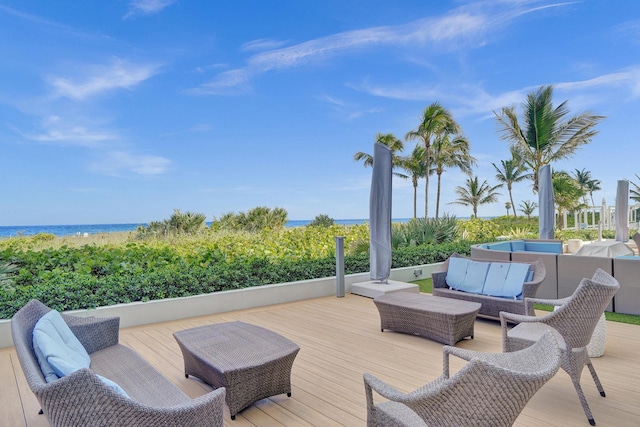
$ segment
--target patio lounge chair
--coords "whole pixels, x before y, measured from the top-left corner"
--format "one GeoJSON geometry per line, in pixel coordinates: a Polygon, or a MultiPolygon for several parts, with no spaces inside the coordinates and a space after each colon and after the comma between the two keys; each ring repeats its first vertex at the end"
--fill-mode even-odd
{"type": "Polygon", "coordinates": [[[511,426],[530,399],[560,368],[560,350],[553,333],[547,333],[534,345],[517,352],[507,353],[484,353],[448,346],[443,346],[443,375],[424,386],[410,393],[402,393],[368,373],[364,374],[365,389],[367,404],[367,423],[368,427],[415,426],[495,426],[511,426]],[[450,353],[470,361],[459,371],[449,378],[449,358],[450,353]],[[374,404],[372,389],[389,400],[378,404],[374,404]]]}
{"type": "Polygon", "coordinates": [[[562,351],[562,367],[570,376],[575,388],[587,419],[592,426],[595,422],[580,384],[580,379],[583,368],[586,364],[601,396],[605,397],[605,393],[587,352],[587,348],[595,328],[606,307],[620,287],[618,281],[612,276],[598,268],[591,280],[583,278],[572,296],[557,300],[548,300],[532,298],[527,298],[527,305],[528,315],[519,315],[503,312],[501,318],[504,352],[520,350],[529,346],[550,330],[556,334],[562,351]],[[540,317],[536,317],[533,309],[533,303],[548,304],[561,307],[555,311],[540,317]],[[519,323],[509,331],[507,322],[519,323]]]}

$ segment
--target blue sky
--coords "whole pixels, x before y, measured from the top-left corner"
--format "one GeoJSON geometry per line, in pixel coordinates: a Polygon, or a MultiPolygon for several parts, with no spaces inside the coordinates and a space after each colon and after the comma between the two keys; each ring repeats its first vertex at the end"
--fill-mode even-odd
{"type": "MultiPolygon", "coordinates": [[[[96,2],[0,1],[0,179],[3,183],[0,225],[148,222],[168,218],[174,209],[205,213],[208,219],[261,206],[286,208],[290,219],[311,219],[322,213],[337,219],[367,218],[371,171],[352,159],[356,151],[372,152],[376,133],[392,133],[401,138],[417,126],[425,106],[437,100],[452,112],[471,144],[471,154],[479,160],[473,174],[495,186],[493,163],[509,158],[507,143],[499,139],[493,111],[522,102],[526,94],[542,85],[553,84],[555,105],[566,100],[573,115],[586,111],[608,117],[598,125],[599,134],[571,160],[553,165],[556,170],[588,169],[603,185],[594,199],[614,204],[618,179],[638,180],[640,100],[640,2],[617,0],[562,2],[515,0],[493,1],[377,1],[326,0],[230,1],[145,0],[96,2]]],[[[443,175],[443,210],[459,217],[470,217],[471,208],[447,204],[455,199],[454,188],[464,183],[465,176],[451,169],[443,175]]],[[[413,215],[411,182],[394,179],[393,217],[404,218],[413,215]]],[[[537,200],[528,182],[514,185],[514,200],[537,200]]],[[[506,189],[497,204],[480,206],[480,216],[503,215],[506,189]]],[[[419,183],[418,212],[424,212],[424,182],[419,183]]],[[[430,189],[430,214],[435,208],[435,178],[430,189]]],[[[408,155],[415,143],[405,144],[408,155]]]]}

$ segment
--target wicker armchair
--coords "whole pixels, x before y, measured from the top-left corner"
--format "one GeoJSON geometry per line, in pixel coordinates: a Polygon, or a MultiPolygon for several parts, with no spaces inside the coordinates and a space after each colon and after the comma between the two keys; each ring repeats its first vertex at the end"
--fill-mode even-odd
{"type": "Polygon", "coordinates": [[[51,309],[36,300],[32,300],[15,314],[11,321],[12,335],[16,351],[29,386],[36,396],[51,426],[222,426],[225,389],[220,388],[197,398],[192,399],[162,375],[130,348],[118,344],[119,318],[80,317],[62,314],[63,318],[90,355],[91,369],[84,368],[50,383],[46,383],[33,350],[32,335],[35,323],[51,309]],[[125,397],[105,385],[96,374],[102,375],[117,382],[131,398],[125,397]]]}
{"type": "Polygon", "coordinates": [[[598,390],[604,398],[605,393],[590,359],[586,348],[590,341],[594,330],[605,309],[620,287],[616,279],[599,268],[591,279],[582,279],[578,287],[571,296],[557,300],[551,300],[528,298],[527,305],[528,315],[518,315],[510,313],[501,313],[503,348],[505,352],[516,351],[528,347],[549,329],[555,332],[558,338],[562,353],[562,368],[568,373],[572,380],[585,414],[591,425],[596,425],[580,384],[580,379],[583,367],[587,365],[598,390]],[[534,303],[555,305],[561,307],[555,311],[540,317],[536,317],[532,307],[534,303]],[[510,330],[506,322],[514,322],[519,324],[510,330]]]}
{"type": "Polygon", "coordinates": [[[412,392],[405,394],[400,392],[368,373],[364,374],[365,390],[368,410],[367,425],[376,427],[407,426],[494,426],[511,426],[531,398],[560,368],[560,350],[553,333],[547,333],[534,345],[517,352],[507,353],[484,353],[448,346],[443,347],[443,374],[432,382],[412,392]],[[470,361],[461,370],[449,379],[449,357],[450,353],[470,361]],[[374,404],[372,389],[389,400],[378,404],[374,404]]]}

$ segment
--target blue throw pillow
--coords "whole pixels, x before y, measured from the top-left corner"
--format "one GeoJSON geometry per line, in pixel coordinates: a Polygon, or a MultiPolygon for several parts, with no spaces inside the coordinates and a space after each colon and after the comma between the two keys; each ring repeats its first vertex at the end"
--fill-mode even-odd
{"type": "Polygon", "coordinates": [[[40,318],[33,329],[33,345],[35,353],[46,381],[50,382],[72,373],[81,368],[90,368],[90,358],[84,347],[70,329],[58,311],[52,310],[40,318]]]}

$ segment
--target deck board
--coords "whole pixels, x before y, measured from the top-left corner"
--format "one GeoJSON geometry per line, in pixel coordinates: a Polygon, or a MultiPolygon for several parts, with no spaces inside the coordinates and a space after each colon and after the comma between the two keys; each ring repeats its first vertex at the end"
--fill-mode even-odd
{"type": "MultiPolygon", "coordinates": [[[[225,407],[225,425],[236,427],[265,426],[366,426],[366,407],[362,374],[368,371],[406,393],[440,376],[442,368],[442,344],[420,337],[386,331],[381,333],[378,313],[371,299],[353,295],[342,298],[329,297],[121,329],[120,342],[133,348],[190,396],[195,397],[206,393],[211,387],[192,377],[184,378],[182,356],[172,334],[176,331],[197,326],[238,320],[268,328],[289,338],[301,347],[292,370],[292,398],[281,395],[262,400],[238,414],[232,422],[225,407]]],[[[607,393],[607,398],[600,397],[586,369],[583,373],[582,384],[598,426],[635,426],[640,424],[640,326],[607,322],[607,344],[605,356],[592,360],[607,393]]],[[[531,400],[516,422],[515,426],[583,426],[588,425],[568,375],[561,370],[531,400]]],[[[39,427],[47,425],[46,419],[37,413],[40,406],[28,388],[13,349],[2,349],[0,353],[0,375],[1,387],[0,425],[39,427]]],[[[475,325],[475,340],[466,339],[457,346],[482,351],[502,351],[499,322],[479,318],[475,325]]],[[[451,366],[453,372],[459,369],[466,363],[453,357],[451,366]]]]}

